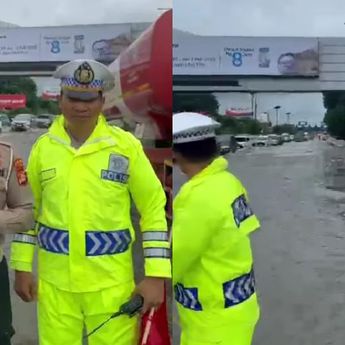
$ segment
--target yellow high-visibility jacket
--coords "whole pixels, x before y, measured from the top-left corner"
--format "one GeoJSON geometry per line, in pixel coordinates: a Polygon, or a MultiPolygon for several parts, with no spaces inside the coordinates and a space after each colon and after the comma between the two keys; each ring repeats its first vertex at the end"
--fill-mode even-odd
{"type": "Polygon", "coordinates": [[[28,176],[34,195],[35,207],[36,229],[27,234],[17,234],[12,245],[11,268],[21,271],[31,271],[35,247],[38,243],[38,266],[40,278],[66,291],[79,292],[95,291],[127,282],[133,280],[132,247],[135,236],[131,222],[130,209],[132,197],[141,217],[140,225],[142,229],[146,276],[163,277],[171,277],[170,252],[165,214],[166,197],[163,188],[143,150],[140,142],[131,134],[119,128],[108,125],[103,115],[100,115],[97,126],[86,142],[78,149],[73,148],[69,137],[64,128],[64,117],[60,116],[53,124],[48,132],[38,139],[31,152],[28,165],[28,176]]]}
{"type": "Polygon", "coordinates": [[[175,293],[182,329],[193,337],[211,341],[223,339],[221,335],[232,322],[242,322],[256,323],[259,313],[259,308],[256,297],[252,254],[249,236],[251,232],[259,228],[260,224],[249,205],[246,191],[240,181],[227,170],[228,164],[224,158],[220,157],[215,159],[210,165],[187,182],[181,189],[174,201],[173,210],[174,217],[173,224],[173,281],[175,293]]]}

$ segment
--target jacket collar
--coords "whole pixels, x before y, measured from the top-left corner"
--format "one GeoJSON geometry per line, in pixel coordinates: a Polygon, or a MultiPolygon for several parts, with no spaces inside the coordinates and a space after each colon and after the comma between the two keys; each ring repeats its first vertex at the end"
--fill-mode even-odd
{"type": "Polygon", "coordinates": [[[82,146],[78,150],[74,149],[71,145],[71,139],[66,131],[65,126],[65,120],[63,115],[60,115],[54,122],[50,128],[48,132],[48,136],[53,140],[67,147],[74,152],[78,152],[78,154],[84,154],[89,153],[111,146],[115,145],[115,141],[112,136],[109,127],[103,114],[100,114],[98,120],[97,124],[94,130],[90,136],[82,146]]]}
{"type": "Polygon", "coordinates": [[[190,182],[198,181],[205,178],[205,177],[216,174],[225,170],[228,168],[228,162],[225,158],[221,157],[217,157],[219,158],[214,159],[209,165],[197,174],[191,178],[190,182]]]}
{"type": "Polygon", "coordinates": [[[209,165],[196,175],[194,176],[181,187],[180,191],[176,197],[174,203],[178,203],[182,200],[189,195],[189,193],[193,187],[200,184],[201,183],[208,177],[224,171],[227,170],[228,166],[228,162],[225,158],[221,157],[217,157],[219,158],[214,159],[209,165]]]}

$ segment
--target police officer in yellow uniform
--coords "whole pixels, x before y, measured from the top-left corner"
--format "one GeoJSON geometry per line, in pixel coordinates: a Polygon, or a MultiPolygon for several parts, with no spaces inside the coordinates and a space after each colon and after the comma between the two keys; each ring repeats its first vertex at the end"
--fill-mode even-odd
{"type": "MultiPolygon", "coordinates": [[[[15,333],[12,324],[12,314],[9,287],[8,269],[6,259],[3,253],[3,246],[5,239],[5,234],[14,233],[21,231],[26,231],[33,228],[33,220],[32,199],[25,171],[24,163],[21,159],[14,156],[14,151],[11,145],[0,141],[0,345],[11,345],[11,336],[15,333]]],[[[30,236],[23,234],[22,236],[26,237],[30,242],[30,236]]]]}
{"type": "Polygon", "coordinates": [[[252,255],[249,234],[259,228],[259,222],[249,205],[247,193],[240,181],[228,171],[228,161],[218,155],[218,146],[216,140],[215,129],[219,124],[209,117],[196,113],[180,113],[173,116],[173,148],[175,161],[183,173],[187,175],[188,181],[183,185],[174,201],[173,210],[174,215],[173,228],[173,281],[182,332],[181,345],[250,345],[255,327],[259,317],[259,308],[256,294],[252,255]]]}
{"type": "MultiPolygon", "coordinates": [[[[103,93],[113,87],[113,76],[106,66],[92,60],[75,60],[62,66],[55,72],[55,77],[61,79],[62,89],[60,103],[62,115],[57,118],[47,133],[40,137],[33,147],[29,160],[28,175],[34,194],[35,215],[38,225],[30,235],[38,241],[38,309],[39,337],[41,345],[81,345],[83,325],[90,331],[107,319],[135,292],[144,298],[144,311],[157,306],[164,300],[164,279],[171,277],[170,252],[165,215],[166,198],[162,186],[144,152],[140,142],[131,134],[119,128],[108,125],[101,111],[104,102],[103,93]],[[145,279],[135,287],[133,278],[132,247],[135,235],[129,215],[132,198],[141,216],[141,227],[145,260],[145,279]]],[[[24,238],[12,244],[11,267],[16,270],[16,285],[18,294],[26,301],[33,301],[32,288],[35,284],[32,272],[32,263],[35,247],[24,238]]],[[[122,316],[113,320],[89,338],[89,345],[134,345],[137,332],[137,319],[122,316]]]]}

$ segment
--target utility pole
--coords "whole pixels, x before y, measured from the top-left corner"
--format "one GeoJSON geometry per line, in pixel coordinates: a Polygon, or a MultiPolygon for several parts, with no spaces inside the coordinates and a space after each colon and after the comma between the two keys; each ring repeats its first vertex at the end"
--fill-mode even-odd
{"type": "Polygon", "coordinates": [[[254,93],[251,93],[251,106],[253,115],[253,119],[257,120],[257,100],[256,93],[252,92],[254,93]]]}
{"type": "Polygon", "coordinates": [[[273,108],[276,110],[276,126],[278,126],[279,122],[279,109],[282,107],[278,105],[273,108]]]}

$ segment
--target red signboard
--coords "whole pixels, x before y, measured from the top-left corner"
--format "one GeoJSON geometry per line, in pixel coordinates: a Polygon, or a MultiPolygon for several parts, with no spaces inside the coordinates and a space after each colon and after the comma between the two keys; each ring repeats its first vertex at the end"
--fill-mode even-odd
{"type": "Polygon", "coordinates": [[[225,115],[233,117],[242,118],[248,117],[252,117],[253,116],[253,112],[249,110],[231,109],[227,109],[225,115]]]}
{"type": "Polygon", "coordinates": [[[0,109],[16,109],[25,108],[26,106],[26,95],[20,94],[0,94],[0,109]]]}
{"type": "Polygon", "coordinates": [[[59,97],[59,93],[55,92],[48,91],[44,91],[41,96],[42,99],[48,101],[57,101],[59,97]]]}

